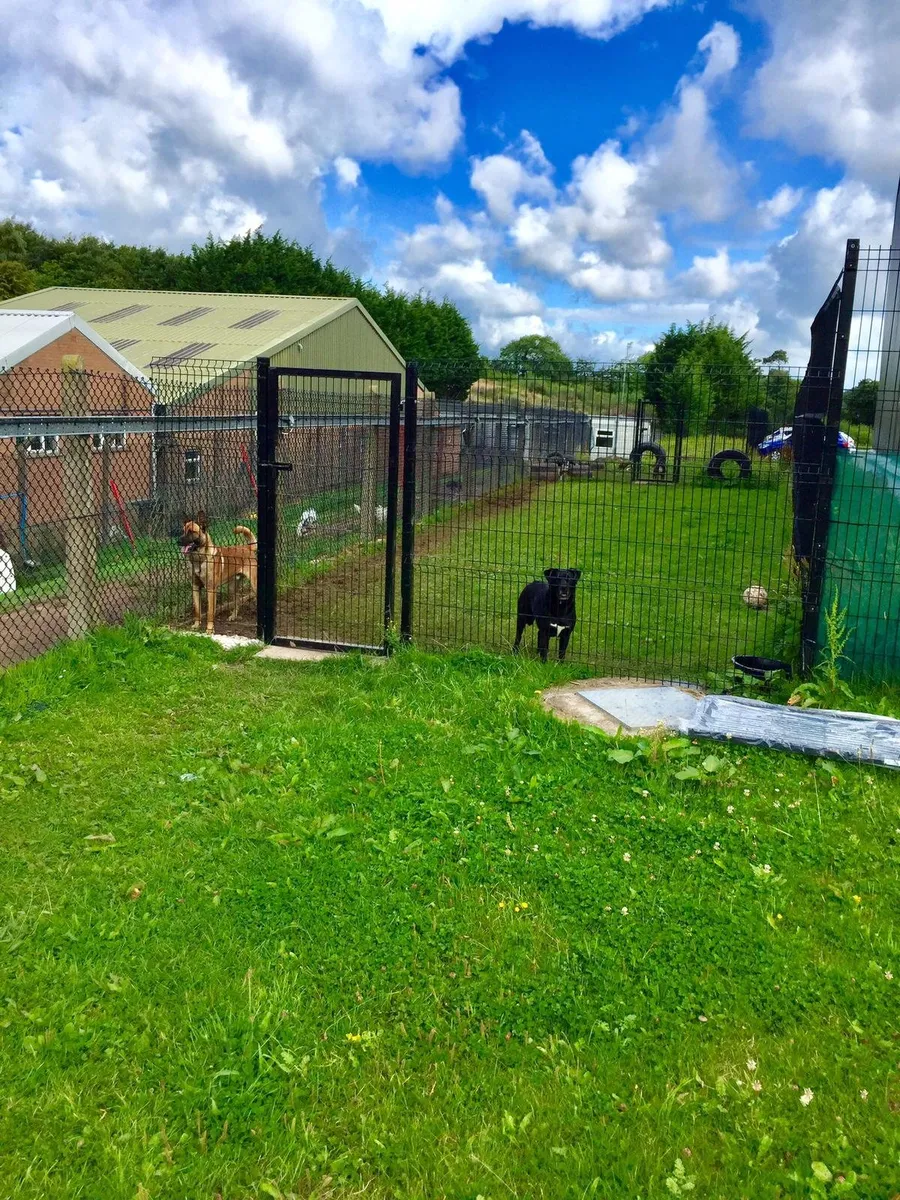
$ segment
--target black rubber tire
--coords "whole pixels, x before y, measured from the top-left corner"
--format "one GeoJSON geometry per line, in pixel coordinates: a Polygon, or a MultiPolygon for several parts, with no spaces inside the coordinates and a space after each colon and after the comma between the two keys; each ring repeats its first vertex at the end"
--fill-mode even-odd
{"type": "Polygon", "coordinates": [[[654,473],[660,475],[665,473],[667,457],[664,448],[658,444],[650,441],[645,441],[637,443],[630,454],[630,461],[634,467],[639,466],[645,453],[651,454],[655,457],[654,473]]]}
{"type": "Polygon", "coordinates": [[[744,480],[750,478],[752,471],[751,461],[747,454],[737,449],[726,449],[715,454],[710,460],[705,471],[710,479],[725,480],[722,470],[724,462],[734,462],[739,464],[740,479],[744,480]]]}

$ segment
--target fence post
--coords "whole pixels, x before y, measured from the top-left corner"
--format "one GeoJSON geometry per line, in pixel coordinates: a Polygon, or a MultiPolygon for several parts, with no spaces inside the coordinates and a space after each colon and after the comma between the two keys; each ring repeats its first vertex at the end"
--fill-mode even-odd
{"type": "Polygon", "coordinates": [[[397,529],[398,488],[400,468],[401,377],[397,374],[390,382],[390,421],[388,441],[387,503],[386,524],[385,603],[384,612],[385,644],[387,651],[391,649],[391,628],[394,618],[397,529]]]}
{"type": "Polygon", "coordinates": [[[859,258],[859,240],[850,238],[846,243],[845,260],[842,276],[833,362],[829,389],[812,535],[812,547],[804,599],[801,633],[801,663],[804,674],[809,673],[816,664],[819,647],[819,628],[824,595],[824,583],[838,447],[838,440],[847,364],[859,258]]]}
{"type": "Polygon", "coordinates": [[[278,475],[274,465],[277,446],[278,402],[278,374],[270,370],[270,359],[258,357],[256,374],[258,523],[257,542],[258,577],[257,582],[257,634],[260,640],[268,644],[273,640],[275,633],[276,581],[276,536],[277,516],[276,503],[278,475]]]}
{"type": "Polygon", "coordinates": [[[406,369],[404,423],[404,455],[402,509],[401,566],[401,616],[400,625],[401,639],[405,642],[411,641],[413,628],[413,600],[417,451],[417,414],[418,374],[416,365],[408,365],[406,369]]]}
{"type": "MultiPolygon", "coordinates": [[[[97,624],[98,607],[97,578],[97,535],[91,443],[90,435],[67,435],[62,439],[60,453],[66,520],[65,546],[67,586],[67,637],[74,639],[81,637],[97,624]]],[[[63,416],[85,416],[88,410],[89,378],[79,355],[65,355],[62,360],[61,393],[61,412],[63,416]]]]}

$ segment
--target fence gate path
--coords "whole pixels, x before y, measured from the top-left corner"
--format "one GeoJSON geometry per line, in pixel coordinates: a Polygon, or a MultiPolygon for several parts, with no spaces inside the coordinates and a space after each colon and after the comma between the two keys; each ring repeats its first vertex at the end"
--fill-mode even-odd
{"type": "Polygon", "coordinates": [[[388,646],[394,625],[403,378],[399,373],[276,367],[263,358],[257,364],[258,428],[258,632],[263,641],[302,647],[380,651],[388,646]]]}

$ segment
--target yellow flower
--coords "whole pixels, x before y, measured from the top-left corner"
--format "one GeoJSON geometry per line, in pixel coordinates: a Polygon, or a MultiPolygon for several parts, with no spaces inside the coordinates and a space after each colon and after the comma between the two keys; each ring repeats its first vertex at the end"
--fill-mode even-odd
{"type": "Polygon", "coordinates": [[[854,902],[858,904],[861,903],[861,897],[858,895],[854,895],[853,898],[854,902]]]}
{"type": "Polygon", "coordinates": [[[523,910],[528,908],[528,903],[526,902],[521,902],[521,907],[523,910]]]}
{"type": "Polygon", "coordinates": [[[500,901],[498,907],[501,909],[505,908],[505,901],[500,901]]]}
{"type": "Polygon", "coordinates": [[[517,912],[521,911],[520,910],[519,904],[514,906],[514,911],[517,912]]]}
{"type": "Polygon", "coordinates": [[[346,1037],[349,1042],[356,1043],[361,1042],[362,1038],[360,1034],[347,1033],[346,1037]]]}

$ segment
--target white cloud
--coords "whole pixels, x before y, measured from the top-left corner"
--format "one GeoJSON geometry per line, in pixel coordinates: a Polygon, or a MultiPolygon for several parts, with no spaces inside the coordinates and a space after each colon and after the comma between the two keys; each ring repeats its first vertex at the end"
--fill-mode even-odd
{"type": "Polygon", "coordinates": [[[733,262],[728,248],[721,247],[712,256],[694,256],[691,268],[680,277],[678,283],[690,295],[702,296],[717,300],[766,277],[771,277],[771,266],[764,260],[733,262]]]}
{"type": "Polygon", "coordinates": [[[343,190],[351,190],[358,185],[361,174],[360,164],[354,160],[343,155],[338,155],[333,162],[334,170],[339,186],[343,190]]]}
{"type": "Polygon", "coordinates": [[[710,86],[731,73],[738,64],[740,53],[740,40],[734,28],[718,20],[698,44],[698,50],[701,55],[706,55],[706,62],[698,82],[705,87],[710,86]]]}
{"type": "Polygon", "coordinates": [[[540,314],[510,317],[481,316],[477,322],[477,330],[480,342],[488,351],[496,351],[511,341],[524,336],[533,335],[545,335],[551,332],[540,314]]]}
{"type": "Polygon", "coordinates": [[[470,180],[473,190],[482,197],[490,215],[497,221],[508,222],[513,218],[516,201],[522,196],[552,198],[556,189],[550,177],[551,167],[539,142],[526,130],[522,130],[517,146],[509,148],[511,152],[473,159],[470,180]]]}
{"type": "Polygon", "coordinates": [[[758,204],[756,210],[756,217],[759,228],[769,230],[779,227],[784,221],[797,207],[803,199],[804,191],[784,184],[772,196],[758,204]]]}
{"type": "MultiPolygon", "coordinates": [[[[505,19],[568,27],[603,39],[672,0],[433,0],[309,0],[289,6],[273,0],[202,0],[160,7],[149,0],[99,0],[88,6],[74,0],[5,0],[4,108],[9,129],[0,140],[0,199],[5,209],[59,231],[86,229],[138,242],[153,234],[177,242],[209,216],[218,219],[215,234],[235,227],[235,221],[269,217],[303,240],[328,240],[319,200],[329,176],[340,189],[358,184],[360,162],[390,162],[413,172],[442,165],[459,144],[463,128],[458,87],[444,72],[469,40],[497,33],[505,19]],[[196,178],[186,178],[179,165],[187,160],[199,166],[196,178]],[[58,188],[42,187],[36,180],[58,181],[58,188]]],[[[546,166],[526,140],[520,149],[536,179],[546,166]]]]}
{"type": "Polygon", "coordinates": [[[755,131],[771,138],[784,138],[804,155],[817,154],[845,165],[850,172],[884,188],[895,184],[900,163],[900,92],[897,87],[897,73],[900,60],[900,4],[893,0],[754,0],[753,7],[767,21],[773,50],[756,75],[747,103],[755,131]]]}
{"type": "Polygon", "coordinates": [[[710,91],[733,71],[739,59],[740,41],[732,27],[718,21],[698,44],[698,52],[707,59],[700,75],[684,75],[677,85],[675,102],[648,133],[641,156],[642,188],[646,201],[662,212],[683,211],[702,221],[711,222],[721,221],[734,208],[739,177],[738,169],[730,162],[721,145],[712,116],[710,91]]]}
{"type": "Polygon", "coordinates": [[[535,294],[516,284],[498,281],[483,260],[476,258],[466,262],[451,262],[442,264],[435,273],[433,289],[437,295],[446,295],[477,311],[503,316],[530,316],[543,306],[535,294]]]}

